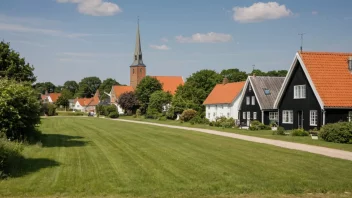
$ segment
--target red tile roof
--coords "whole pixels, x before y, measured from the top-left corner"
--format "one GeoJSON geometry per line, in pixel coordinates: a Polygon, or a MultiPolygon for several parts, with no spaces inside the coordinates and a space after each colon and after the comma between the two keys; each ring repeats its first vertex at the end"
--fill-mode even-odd
{"type": "Polygon", "coordinates": [[[173,95],[174,95],[179,85],[183,85],[184,83],[182,76],[151,76],[153,77],[160,81],[160,82],[163,86],[163,91],[168,92],[168,91],[173,95]]]}
{"type": "Polygon", "coordinates": [[[49,96],[47,97],[50,97],[53,102],[55,103],[57,100],[61,95],[61,93],[51,93],[47,95],[49,96]]]}
{"type": "Polygon", "coordinates": [[[352,75],[348,68],[348,60],[349,56],[352,56],[352,53],[342,53],[320,52],[300,52],[299,54],[302,59],[304,64],[319,95],[323,102],[325,107],[352,107],[352,75]]]}
{"type": "Polygon", "coordinates": [[[245,81],[240,81],[242,82],[238,82],[223,84],[217,84],[209,95],[203,103],[204,105],[215,104],[229,104],[233,102],[236,97],[240,94],[245,84],[245,81]]]}
{"type": "Polygon", "coordinates": [[[100,103],[99,96],[99,92],[97,89],[96,95],[95,93],[94,97],[90,98],[78,98],[73,102],[76,103],[78,101],[81,106],[96,106],[100,103]]]}
{"type": "Polygon", "coordinates": [[[113,88],[115,95],[116,99],[118,99],[119,98],[121,94],[132,91],[134,91],[133,87],[131,86],[130,86],[114,85],[113,88]]]}

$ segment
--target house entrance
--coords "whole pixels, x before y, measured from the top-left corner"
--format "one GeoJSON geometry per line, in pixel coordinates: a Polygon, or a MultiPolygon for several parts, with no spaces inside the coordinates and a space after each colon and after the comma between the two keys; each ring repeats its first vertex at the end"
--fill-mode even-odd
{"type": "Polygon", "coordinates": [[[303,119],[304,121],[303,116],[303,111],[298,111],[297,113],[298,119],[298,123],[297,121],[298,125],[298,128],[303,128],[303,119]]]}

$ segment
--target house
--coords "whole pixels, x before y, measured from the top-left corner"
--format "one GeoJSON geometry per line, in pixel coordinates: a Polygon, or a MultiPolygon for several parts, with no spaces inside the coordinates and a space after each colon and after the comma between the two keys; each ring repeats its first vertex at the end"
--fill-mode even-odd
{"type": "Polygon", "coordinates": [[[79,98],[75,99],[75,105],[73,109],[76,111],[87,112],[96,112],[96,107],[100,102],[100,98],[99,100],[100,95],[98,90],[97,90],[94,96],[95,97],[89,98],[79,98]]]}
{"type": "Polygon", "coordinates": [[[111,104],[115,104],[117,106],[119,114],[124,114],[124,110],[122,109],[118,103],[118,100],[120,96],[124,93],[134,91],[133,87],[131,86],[114,85],[111,90],[109,96],[110,94],[110,100],[111,104]]]}
{"type": "Polygon", "coordinates": [[[287,130],[292,129],[302,128],[306,130],[312,129],[316,127],[319,128],[327,123],[333,123],[341,121],[352,121],[352,53],[318,52],[298,52],[295,56],[292,64],[290,68],[276,100],[274,106],[279,109],[279,125],[283,127],[287,130]]]}
{"type": "Polygon", "coordinates": [[[239,99],[243,88],[246,81],[238,82],[228,83],[228,79],[225,77],[222,84],[217,84],[213,89],[206,99],[203,103],[206,108],[206,118],[213,122],[217,118],[222,117],[233,118],[238,121],[238,113],[239,99]]]}
{"type": "Polygon", "coordinates": [[[61,95],[61,93],[48,93],[46,90],[46,93],[41,95],[41,98],[44,103],[55,103],[57,100],[61,95]]]}
{"type": "Polygon", "coordinates": [[[278,77],[260,76],[256,76],[255,74],[252,76],[248,76],[244,89],[241,96],[239,109],[240,115],[239,114],[241,125],[250,126],[250,121],[257,120],[266,125],[268,125],[272,122],[277,122],[278,118],[278,110],[274,106],[275,101],[277,96],[284,81],[285,77],[278,77]]]}

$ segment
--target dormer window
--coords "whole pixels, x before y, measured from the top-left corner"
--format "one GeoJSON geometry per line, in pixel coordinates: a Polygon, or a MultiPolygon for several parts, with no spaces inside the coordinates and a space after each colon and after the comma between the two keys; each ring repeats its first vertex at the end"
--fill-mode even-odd
{"type": "Polygon", "coordinates": [[[265,95],[270,95],[271,94],[269,89],[265,88],[263,88],[265,95]]]}

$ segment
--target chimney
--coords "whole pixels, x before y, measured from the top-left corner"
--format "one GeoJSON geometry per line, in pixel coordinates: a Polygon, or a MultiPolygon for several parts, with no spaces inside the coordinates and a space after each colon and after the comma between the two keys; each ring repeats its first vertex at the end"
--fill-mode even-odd
{"type": "Polygon", "coordinates": [[[228,83],[229,82],[227,78],[225,76],[223,79],[223,83],[224,85],[228,83]]]}
{"type": "Polygon", "coordinates": [[[348,61],[348,68],[351,73],[352,73],[352,56],[349,56],[348,61]]]}
{"type": "Polygon", "coordinates": [[[253,77],[256,77],[256,75],[257,74],[253,73],[253,77]]]}

